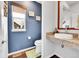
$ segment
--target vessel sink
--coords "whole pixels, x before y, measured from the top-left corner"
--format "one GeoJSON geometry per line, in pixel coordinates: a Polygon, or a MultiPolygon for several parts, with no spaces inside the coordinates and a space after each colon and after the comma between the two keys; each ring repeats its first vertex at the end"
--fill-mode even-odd
{"type": "Polygon", "coordinates": [[[69,39],[73,39],[73,35],[72,34],[62,33],[55,33],[54,37],[60,39],[66,40],[69,39]]]}

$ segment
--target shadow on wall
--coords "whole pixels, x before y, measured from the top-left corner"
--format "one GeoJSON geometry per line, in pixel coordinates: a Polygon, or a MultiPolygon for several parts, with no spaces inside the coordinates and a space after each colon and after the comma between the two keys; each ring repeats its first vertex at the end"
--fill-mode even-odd
{"type": "Polygon", "coordinates": [[[42,39],[41,38],[41,21],[36,21],[36,20],[35,16],[40,16],[41,16],[41,4],[38,3],[34,1],[31,1],[26,3],[27,7],[26,18],[26,31],[24,32],[14,32],[10,31],[12,30],[12,12],[11,1],[9,1],[9,6],[8,13],[9,11],[8,18],[8,33],[9,31],[8,36],[8,41],[9,53],[19,50],[27,48],[34,46],[35,39],[36,40],[42,39]],[[29,17],[28,14],[29,11],[34,11],[35,13],[35,15],[34,17],[29,17]],[[32,39],[28,39],[28,36],[32,37],[30,38],[32,39]],[[31,5],[28,4],[29,2],[30,4],[31,5]]]}

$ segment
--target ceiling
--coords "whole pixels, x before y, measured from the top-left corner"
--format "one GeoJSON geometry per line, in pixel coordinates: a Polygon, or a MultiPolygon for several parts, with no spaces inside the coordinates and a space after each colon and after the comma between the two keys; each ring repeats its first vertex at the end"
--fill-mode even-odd
{"type": "Polygon", "coordinates": [[[70,6],[74,5],[78,3],[79,3],[79,1],[66,1],[66,3],[70,6]]]}
{"type": "Polygon", "coordinates": [[[35,1],[37,2],[41,4],[42,4],[42,1],[35,1]]]}
{"type": "MultiPolygon", "coordinates": [[[[27,3],[28,4],[30,5],[29,1],[14,1],[17,3],[23,5],[27,7],[27,3]]],[[[35,1],[38,3],[42,4],[42,1],[35,1]]]]}
{"type": "Polygon", "coordinates": [[[60,4],[64,5],[63,9],[66,10],[68,10],[74,6],[74,5],[79,4],[79,1],[64,1],[60,4]]]}

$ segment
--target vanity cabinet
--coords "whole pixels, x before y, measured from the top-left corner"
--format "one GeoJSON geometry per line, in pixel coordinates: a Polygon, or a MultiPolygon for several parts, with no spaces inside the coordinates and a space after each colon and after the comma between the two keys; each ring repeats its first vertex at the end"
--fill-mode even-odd
{"type": "Polygon", "coordinates": [[[61,58],[79,58],[79,44],[76,43],[79,43],[75,40],[77,39],[71,39],[76,41],[69,41],[55,38],[53,35],[54,34],[50,35],[47,35],[47,39],[51,41],[54,46],[55,46],[53,52],[54,50],[53,55],[56,55],[60,57],[61,58]],[[74,44],[74,42],[75,42],[75,43],[74,44]],[[62,46],[63,46],[63,47],[62,48],[62,46]]]}
{"type": "Polygon", "coordinates": [[[79,46],[77,46],[73,43],[65,41],[63,41],[63,43],[62,42],[62,40],[54,39],[51,41],[54,42],[55,47],[54,51],[53,55],[54,54],[60,57],[61,58],[79,58],[79,46]],[[62,48],[62,44],[65,46],[63,47],[62,48]]]}
{"type": "Polygon", "coordinates": [[[61,41],[60,44],[57,45],[55,51],[54,55],[55,54],[59,56],[59,57],[68,58],[79,58],[79,49],[76,45],[75,47],[74,44],[69,42],[64,41],[63,45],[64,45],[63,49],[61,45],[62,45],[61,41]]]}

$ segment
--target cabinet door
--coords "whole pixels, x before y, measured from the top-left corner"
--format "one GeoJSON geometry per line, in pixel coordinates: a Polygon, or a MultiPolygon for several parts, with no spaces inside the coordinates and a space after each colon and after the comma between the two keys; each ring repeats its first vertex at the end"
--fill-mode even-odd
{"type": "MultiPolygon", "coordinates": [[[[63,48],[61,46],[57,46],[57,49],[55,50],[55,54],[58,55],[59,57],[63,57],[63,58],[79,58],[79,48],[78,48],[79,46],[74,44],[74,43],[71,43],[71,42],[65,41],[63,43],[64,44],[64,47],[63,48]]],[[[61,45],[62,43],[59,44],[61,45]]],[[[62,41],[61,41],[62,42],[62,41]]]]}

